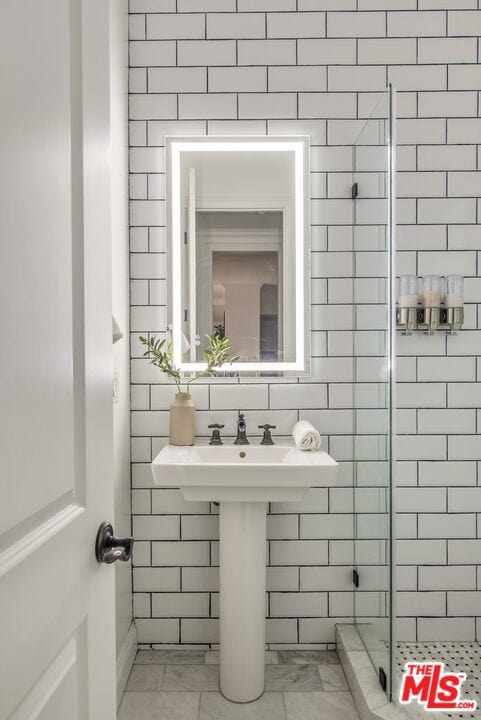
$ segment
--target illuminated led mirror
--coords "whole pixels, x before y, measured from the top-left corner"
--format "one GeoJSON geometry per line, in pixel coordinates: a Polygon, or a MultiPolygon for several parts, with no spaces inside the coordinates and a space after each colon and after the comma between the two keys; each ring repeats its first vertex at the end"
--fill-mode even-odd
{"type": "Polygon", "coordinates": [[[309,368],[309,310],[308,239],[309,216],[308,167],[309,143],[306,137],[185,138],[173,137],[167,139],[167,214],[170,270],[169,313],[172,329],[174,360],[186,372],[202,369],[205,335],[214,332],[229,338],[233,353],[241,358],[233,366],[223,366],[223,371],[264,376],[307,373],[309,368]]]}

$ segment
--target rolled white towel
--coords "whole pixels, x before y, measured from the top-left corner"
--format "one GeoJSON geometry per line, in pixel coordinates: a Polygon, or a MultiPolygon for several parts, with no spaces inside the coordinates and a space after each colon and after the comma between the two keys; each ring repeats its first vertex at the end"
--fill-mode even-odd
{"type": "Polygon", "coordinates": [[[296,445],[300,450],[311,451],[318,451],[321,446],[321,438],[319,433],[310,422],[303,420],[296,423],[293,429],[292,434],[296,445]]]}

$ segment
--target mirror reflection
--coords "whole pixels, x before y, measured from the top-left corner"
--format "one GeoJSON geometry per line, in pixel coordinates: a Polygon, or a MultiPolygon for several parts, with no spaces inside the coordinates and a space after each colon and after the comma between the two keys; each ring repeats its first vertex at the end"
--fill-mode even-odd
{"type": "MultiPolygon", "coordinates": [[[[246,212],[206,212],[197,212],[197,332],[202,335],[215,331],[222,337],[228,336],[234,354],[243,362],[270,362],[283,360],[283,282],[282,213],[262,211],[246,212]]],[[[197,349],[197,360],[203,359],[197,349]]]]}

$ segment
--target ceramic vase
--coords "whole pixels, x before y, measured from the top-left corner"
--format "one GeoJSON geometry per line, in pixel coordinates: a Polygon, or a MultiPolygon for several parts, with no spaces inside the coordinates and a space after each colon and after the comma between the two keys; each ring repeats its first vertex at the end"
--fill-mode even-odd
{"type": "Polygon", "coordinates": [[[195,407],[190,393],[176,393],[174,401],[170,407],[170,422],[169,441],[171,445],[184,446],[190,446],[194,444],[195,436],[195,407]]]}

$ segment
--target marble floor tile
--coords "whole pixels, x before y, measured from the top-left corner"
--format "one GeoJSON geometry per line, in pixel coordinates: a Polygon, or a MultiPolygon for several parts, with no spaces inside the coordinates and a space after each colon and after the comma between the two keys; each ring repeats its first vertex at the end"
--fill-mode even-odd
{"type": "Polygon", "coordinates": [[[336,652],[332,650],[287,650],[285,651],[278,651],[279,661],[280,663],[292,665],[295,664],[339,664],[339,659],[336,652]]]}
{"type": "Polygon", "coordinates": [[[279,657],[278,652],[274,650],[275,651],[267,651],[266,654],[266,659],[265,661],[266,665],[269,664],[279,664],[279,657]]]}
{"type": "MultiPolygon", "coordinates": [[[[220,653],[217,649],[212,651],[206,651],[205,656],[205,664],[219,664],[220,660],[220,653]]],[[[279,659],[277,651],[266,651],[265,656],[265,664],[279,664],[279,659]]]]}
{"type": "Polygon", "coordinates": [[[167,691],[219,691],[219,666],[211,664],[197,665],[177,665],[166,665],[162,686],[162,690],[167,691]]]}
{"type": "Polygon", "coordinates": [[[286,716],[283,701],[282,694],[278,692],[265,693],[257,700],[253,702],[240,704],[231,702],[226,699],[219,693],[203,693],[201,697],[200,713],[199,720],[285,720],[286,716]]]}
{"type": "Polygon", "coordinates": [[[285,693],[284,698],[287,716],[287,720],[359,720],[359,716],[354,705],[352,698],[349,692],[296,692],[292,693],[285,693]]]}
{"type": "Polygon", "coordinates": [[[199,693],[179,693],[173,692],[169,693],[161,692],[152,693],[148,692],[126,692],[123,697],[118,716],[118,720],[198,720],[200,697],[199,693]]]}
{"type": "Polygon", "coordinates": [[[340,664],[319,664],[318,669],[321,679],[323,690],[328,691],[349,691],[349,687],[342,668],[340,664]]]}
{"type": "Polygon", "coordinates": [[[205,651],[183,650],[139,650],[135,659],[135,664],[154,664],[163,665],[186,664],[202,664],[204,661],[205,651]]]}
{"type": "Polygon", "coordinates": [[[316,665],[290,665],[281,664],[266,666],[266,674],[265,687],[266,691],[279,691],[283,692],[304,691],[311,691],[322,690],[321,680],[316,665]]]}
{"type": "Polygon", "coordinates": [[[164,666],[160,665],[133,665],[126,688],[126,691],[146,692],[155,692],[160,691],[164,672],[164,666]]]}

